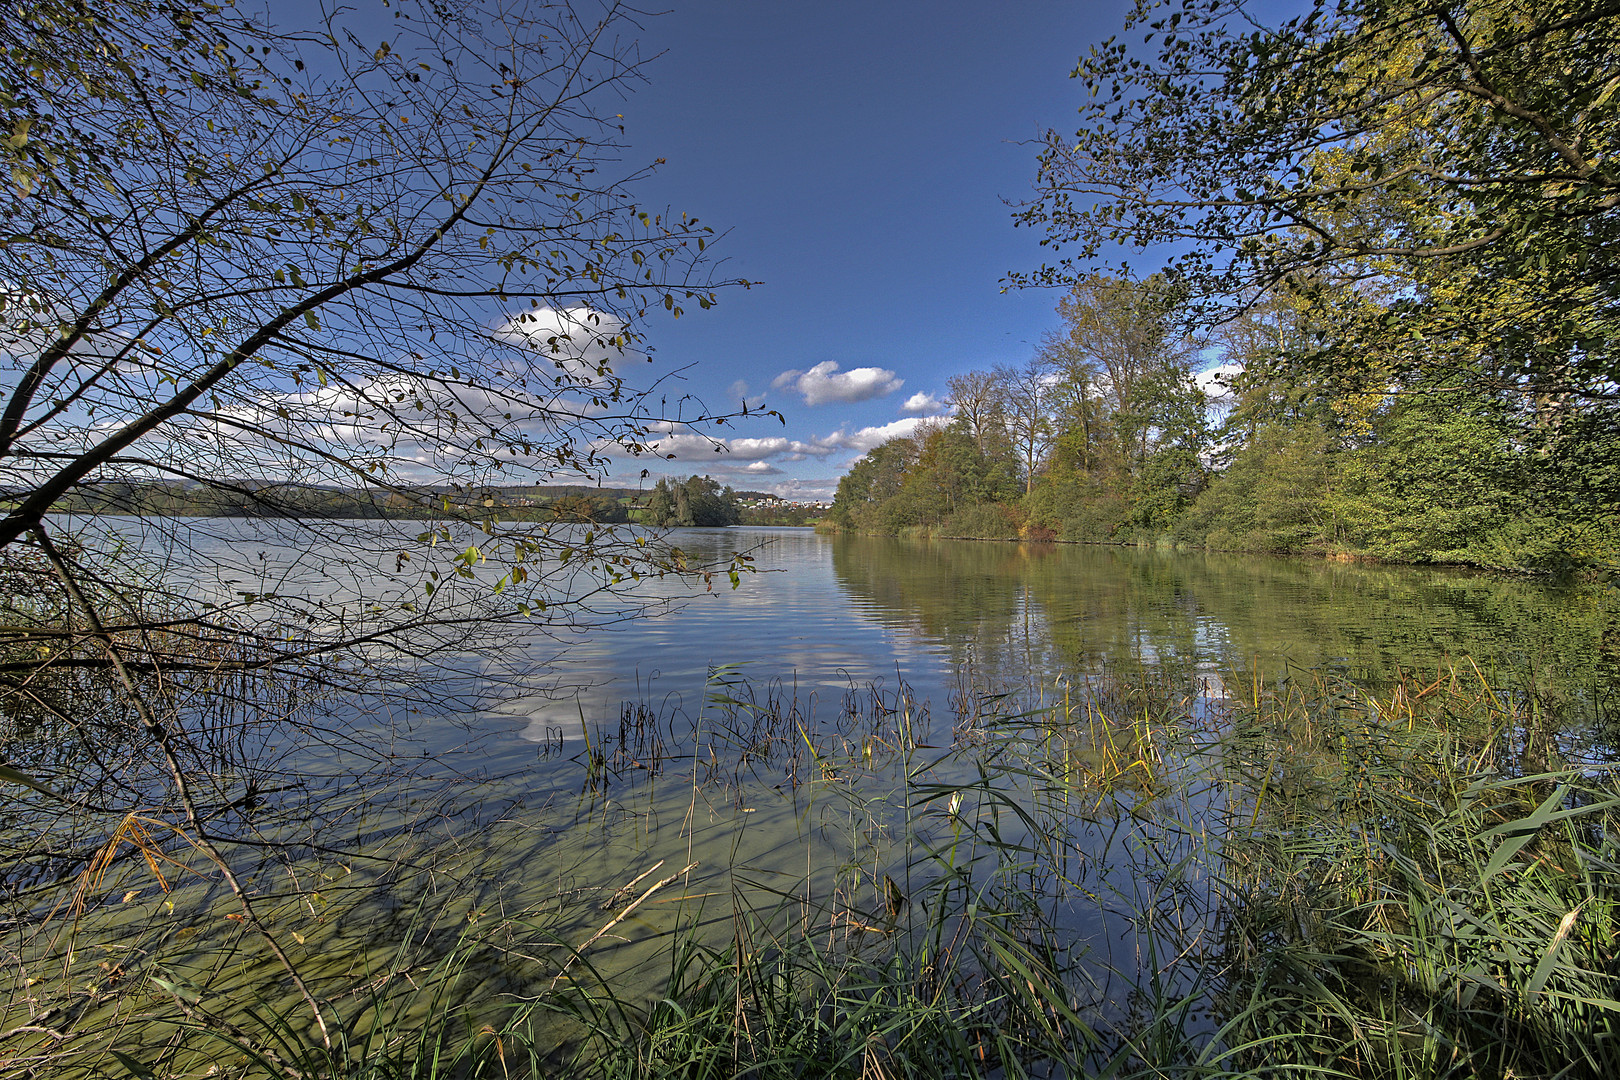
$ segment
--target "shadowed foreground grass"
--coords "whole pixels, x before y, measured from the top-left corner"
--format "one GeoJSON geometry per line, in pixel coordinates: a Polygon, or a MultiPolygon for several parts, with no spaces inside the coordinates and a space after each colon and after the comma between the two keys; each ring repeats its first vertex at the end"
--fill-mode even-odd
{"type": "MultiPolygon", "coordinates": [[[[422,906],[407,923],[400,944],[346,994],[325,999],[325,1041],[302,1008],[215,1001],[148,968],[138,989],[146,1015],[167,1025],[164,1039],[60,1052],[47,1019],[3,1032],[6,1061],[17,1075],[252,1076],[358,1078],[562,1076],[583,1078],[1077,1076],[1611,1077],[1620,1075],[1620,798],[1609,767],[1565,759],[1603,739],[1555,732],[1532,696],[1500,694],[1475,672],[1448,672],[1374,696],[1322,675],[1229,681],[1223,693],[1194,700],[1153,684],[1099,681],[1066,691],[1061,702],[1014,716],[959,716],[949,753],[976,766],[950,775],[902,762],[906,865],[877,876],[866,909],[818,904],[784,892],[762,907],[758,893],[722,897],[728,911],[669,937],[663,983],[653,993],[597,966],[588,947],[563,948],[546,918],[422,906]],[[1056,858],[1074,821],[1151,820],[1135,864],[1142,892],[1104,894],[1056,858]],[[1063,927],[1062,904],[1122,909],[1132,963],[1109,962],[1063,927]],[[519,988],[489,989],[488,970],[546,964],[547,976],[519,988]]],[[[606,910],[620,918],[679,873],[621,890],[606,910]]],[[[834,784],[839,766],[813,745],[810,773],[834,784]]]]}

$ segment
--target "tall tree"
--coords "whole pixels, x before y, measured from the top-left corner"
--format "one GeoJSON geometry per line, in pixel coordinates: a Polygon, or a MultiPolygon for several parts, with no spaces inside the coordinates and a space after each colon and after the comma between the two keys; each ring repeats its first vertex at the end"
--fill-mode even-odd
{"type": "Polygon", "coordinates": [[[1146,34],[1144,47],[1111,38],[1082,57],[1074,73],[1088,92],[1077,134],[1046,137],[1035,199],[1022,214],[1067,256],[1022,280],[1066,283],[1114,247],[1167,250],[1166,273],[1188,291],[1196,319],[1215,322],[1275,290],[1287,291],[1317,305],[1321,335],[1304,362],[1386,378],[1432,375],[1523,396],[1537,415],[1617,400],[1620,296],[1620,173],[1613,168],[1620,118],[1620,1],[1556,0],[1532,6],[1501,0],[1321,0],[1296,18],[1265,27],[1241,0],[1139,0],[1125,28],[1146,34]]]}
{"type": "Polygon", "coordinates": [[[952,407],[956,419],[964,425],[982,453],[989,453],[1004,429],[1003,416],[1005,408],[1002,384],[991,371],[971,371],[947,378],[948,395],[947,402],[952,407]]]}
{"type": "Polygon", "coordinates": [[[862,456],[839,481],[829,515],[832,520],[844,527],[874,532],[892,533],[902,526],[914,523],[908,507],[903,506],[899,498],[904,488],[907,474],[916,463],[921,449],[919,440],[909,435],[888,440],[862,456]]]}
{"type": "MultiPolygon", "coordinates": [[[[467,687],[466,656],[495,675],[503,624],[564,634],[591,616],[587,601],[642,572],[683,566],[605,528],[506,524],[481,492],[497,479],[597,478],[613,453],[634,457],[673,422],[701,422],[703,410],[641,384],[643,316],[714,301],[702,253],[710,231],[690,218],[645,212],[634,195],[642,169],[621,164],[618,110],[642,74],[628,10],[615,3],[384,3],[384,29],[341,7],[318,24],[284,32],[211,0],[42,0],[8,7],[0,25],[0,311],[0,492],[0,752],[7,786],[25,779],[61,795],[52,812],[13,820],[0,851],[0,880],[24,898],[5,920],[17,929],[43,909],[35,890],[72,877],[110,834],[112,855],[131,834],[155,869],[166,859],[200,860],[235,893],[238,917],[285,964],[327,1046],[329,1009],[307,991],[222,844],[267,842],[251,815],[270,801],[287,807],[309,783],[295,752],[325,739],[323,766],[365,747],[386,714],[381,708],[346,727],[327,694],[452,693],[467,687]],[[139,489],[154,479],[197,485],[278,512],[277,490],[318,485],[367,489],[437,517],[402,534],[298,523],[325,563],[282,575],[249,565],[239,582],[213,590],[159,571],[203,562],[180,529],[143,519],[80,529],[49,512],[68,495],[139,489]]],[[[299,835],[319,843],[320,797],[311,794],[299,835]]]]}
{"type": "Polygon", "coordinates": [[[1195,352],[1176,326],[1178,298],[1162,279],[1139,281],[1092,274],[1076,283],[1056,306],[1063,326],[1042,352],[1061,361],[1061,372],[1068,381],[1087,380],[1106,403],[1123,451],[1132,462],[1147,453],[1151,427],[1148,399],[1165,380],[1166,373],[1185,373],[1195,352]]]}
{"type": "Polygon", "coordinates": [[[916,460],[907,471],[906,486],[918,492],[933,506],[932,519],[938,521],[974,505],[996,502],[1016,495],[1015,464],[1007,454],[982,451],[964,421],[959,418],[948,424],[927,424],[920,426],[913,440],[919,447],[916,460]]]}
{"type": "Polygon", "coordinates": [[[1102,370],[1097,358],[1080,345],[1069,332],[1052,331],[1044,335],[1035,359],[1052,372],[1051,408],[1054,432],[1054,452],[1068,457],[1071,464],[1082,470],[1090,470],[1096,460],[1096,447],[1103,430],[1102,370]]]}
{"type": "Polygon", "coordinates": [[[1051,367],[1037,356],[1019,367],[1002,366],[995,373],[1004,406],[1004,425],[1024,480],[1026,493],[1033,490],[1037,475],[1047,459],[1055,432],[1051,411],[1055,403],[1057,378],[1051,367]]]}

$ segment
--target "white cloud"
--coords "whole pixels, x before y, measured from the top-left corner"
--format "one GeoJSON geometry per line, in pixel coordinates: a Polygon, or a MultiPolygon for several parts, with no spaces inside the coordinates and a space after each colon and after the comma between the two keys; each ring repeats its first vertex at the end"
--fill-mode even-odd
{"type": "Polygon", "coordinates": [[[916,416],[940,416],[951,410],[949,404],[930,393],[918,392],[910,396],[901,406],[901,411],[906,414],[916,416]]]}
{"type": "Polygon", "coordinates": [[[1229,400],[1233,397],[1232,383],[1243,370],[1243,365],[1239,363],[1227,363],[1194,374],[1194,381],[1213,403],[1219,403],[1224,399],[1229,400]]]}
{"type": "Polygon", "coordinates": [[[908,417],[880,426],[865,427],[854,432],[847,432],[842,429],[830,435],[812,440],[814,444],[828,452],[840,449],[853,450],[864,453],[894,438],[912,436],[927,420],[921,417],[908,417]]]}
{"type": "Polygon", "coordinates": [[[809,501],[831,501],[836,490],[836,480],[810,480],[792,478],[765,486],[765,487],[786,500],[809,501]]]}
{"type": "Polygon", "coordinates": [[[755,478],[785,475],[782,469],[766,461],[743,462],[726,460],[725,455],[712,455],[707,459],[701,460],[693,459],[684,467],[668,461],[657,463],[663,467],[650,470],[655,477],[697,474],[707,475],[722,481],[735,483],[750,482],[755,478]]]}
{"type": "MultiPolygon", "coordinates": [[[[702,462],[705,468],[724,469],[746,469],[751,467],[734,463],[743,462],[762,463],[769,460],[802,460],[807,457],[826,457],[837,448],[822,445],[817,441],[805,442],[780,436],[762,437],[717,438],[697,432],[679,422],[660,422],[650,426],[650,436],[645,443],[651,451],[666,460],[702,462]]],[[[612,452],[614,444],[600,441],[592,448],[601,452],[612,452]]]]}
{"type": "MultiPolygon", "coordinates": [[[[709,438],[700,434],[679,432],[648,440],[646,445],[660,457],[676,460],[691,460],[699,458],[711,458],[724,453],[726,449],[724,441],[709,438]]],[[[612,450],[611,444],[601,443],[596,449],[612,450]]]]}
{"type": "Polygon", "coordinates": [[[490,336],[499,341],[526,346],[551,362],[560,377],[582,386],[607,386],[615,372],[629,361],[645,361],[645,354],[630,347],[624,321],[616,316],[581,306],[561,309],[544,308],[509,315],[490,331],[490,336]]]}
{"type": "Polygon", "coordinates": [[[744,459],[761,460],[791,452],[793,447],[793,441],[782,437],[768,437],[766,438],[735,438],[726,440],[727,447],[732,456],[744,459]]]}
{"type": "Polygon", "coordinates": [[[772,388],[790,388],[802,395],[807,406],[815,406],[831,402],[854,403],[886,395],[899,390],[904,382],[891,370],[864,366],[842,373],[836,361],[823,361],[807,371],[791,370],[783,372],[772,381],[772,388]]]}
{"type": "Polygon", "coordinates": [[[732,470],[735,474],[747,476],[771,476],[782,475],[783,471],[775,466],[763,461],[756,461],[732,470]]]}

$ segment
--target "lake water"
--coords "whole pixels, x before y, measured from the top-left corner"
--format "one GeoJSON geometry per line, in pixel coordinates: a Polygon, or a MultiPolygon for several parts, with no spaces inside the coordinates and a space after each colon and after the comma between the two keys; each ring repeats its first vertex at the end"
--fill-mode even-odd
{"type": "MultiPolygon", "coordinates": [[[[580,718],[608,717],[624,699],[697,698],[709,666],[734,664],[745,679],[794,681],[801,691],[827,695],[870,683],[892,687],[902,679],[938,713],[965,678],[1043,698],[1057,678],[1162,666],[1216,680],[1257,668],[1274,675],[1289,666],[1333,671],[1369,685],[1386,684],[1401,672],[1432,673],[1441,665],[1476,665],[1500,686],[1533,687],[1589,716],[1612,712],[1620,627],[1613,591],[1556,586],[1453,569],[1424,569],[1092,546],[945,541],[926,543],[850,536],[826,537],[803,530],[688,530],[669,538],[705,561],[722,560],[741,546],[755,551],[759,571],[734,591],[723,583],[673,611],[570,646],[555,665],[559,685],[581,687],[560,705],[513,706],[531,737],[549,725],[576,731],[580,718]]],[[[658,582],[657,597],[681,597],[683,590],[658,582]]]]}
{"type": "MultiPolygon", "coordinates": [[[[1196,841],[1200,819],[1228,798],[1218,787],[1169,790],[1122,773],[1104,785],[1032,788],[1017,770],[1023,715],[1075,708],[1087,686],[1132,716],[1132,751],[1161,764],[1191,753],[1162,719],[1174,713],[1219,726],[1219,705],[1233,689],[1325,672],[1368,689],[1453,668],[1560,714],[1566,755],[1609,758],[1620,631],[1615,591],[1461,572],[1088,546],[883,540],[788,529],[678,530],[664,538],[704,565],[747,551],[755,567],[734,590],[723,573],[708,584],[650,578],[624,597],[596,593],[564,621],[513,620],[508,644],[453,643],[388,669],[411,681],[409,702],[355,668],[360,694],[328,697],[301,724],[270,736],[252,752],[276,757],[258,782],[283,813],[241,825],[242,836],[294,841],[294,857],[236,848],[309,978],[345,978],[451,910],[458,919],[519,913],[535,938],[487,973],[486,990],[527,989],[556,977],[570,948],[583,948],[595,969],[656,992],[673,934],[728,934],[742,912],[768,926],[850,940],[922,902],[931,882],[960,871],[990,890],[996,874],[1034,872],[997,863],[982,837],[1049,853],[1048,918],[1099,970],[1132,980],[1140,965],[1132,913],[1155,908],[1159,890],[1193,888],[1170,872],[1196,841]],[[593,937],[632,893],[617,890],[666,883],[608,934],[593,937]]],[[[414,523],[338,523],[330,536],[246,521],[196,523],[188,557],[109,518],[178,595],[221,604],[243,593],[311,596],[310,624],[368,600],[376,570],[416,543],[414,523]]],[[[149,937],[168,941],[205,924],[165,925],[162,905],[229,906],[217,883],[164,893],[144,888],[138,863],[126,875],[149,937]]],[[[202,986],[277,976],[274,964],[222,969],[203,932],[191,960],[167,960],[202,986]]],[[[1093,776],[1095,746],[1044,748],[1093,776]]]]}
{"type": "MultiPolygon", "coordinates": [[[[499,710],[537,742],[550,727],[577,738],[582,721],[605,720],[626,700],[697,699],[709,668],[724,664],[751,681],[795,681],[802,693],[840,693],[852,685],[907,683],[938,709],[965,672],[1004,686],[1038,688],[1042,681],[1138,667],[1170,667],[1215,678],[1254,668],[1324,668],[1370,684],[1445,664],[1476,664],[1498,682],[1577,697],[1583,710],[1607,712],[1620,645],[1620,608],[1614,589],[1556,585],[1448,568],[1416,568],[1082,545],[1048,545],[821,536],[806,529],[675,530],[664,537],[698,564],[723,564],[738,550],[752,555],[754,569],[735,590],[721,574],[707,586],[665,577],[595,598],[574,627],[547,619],[518,634],[529,692],[499,710]]],[[[414,522],[332,522],[345,544],[323,547],[322,535],[251,521],[195,522],[184,559],[166,551],[167,537],[126,533],[126,540],[169,563],[158,568],[192,597],[219,600],[245,590],[326,597],[334,603],[372,597],[374,570],[417,543],[414,522]],[[352,536],[365,533],[357,556],[352,536]]],[[[466,674],[496,668],[470,653],[435,661],[466,674]]]]}
{"type": "MultiPolygon", "coordinates": [[[[711,699],[749,696],[797,703],[804,733],[776,731],[775,751],[826,730],[849,742],[853,711],[884,711],[907,693],[923,745],[944,747],[960,717],[991,699],[1002,714],[1055,705],[1065,684],[1108,673],[1165,672],[1219,700],[1227,680],[1278,679],[1298,670],[1329,671],[1371,688],[1387,685],[1403,671],[1432,675],[1444,666],[1480,670],[1495,686],[1536,693],[1600,743],[1613,710],[1620,621],[1612,592],[1467,572],[1092,546],[901,540],[820,535],[805,529],[676,530],[663,538],[698,564],[723,564],[740,550],[755,566],[734,590],[723,574],[696,584],[673,577],[643,581],[621,598],[599,597],[570,626],[518,624],[516,650],[451,652],[432,661],[427,690],[457,687],[408,722],[408,745],[459,777],[450,791],[478,791],[480,822],[500,815],[489,807],[524,806],[523,828],[541,830],[558,862],[543,874],[500,871],[504,887],[534,899],[533,881],[586,888],[626,880],[658,858],[699,860],[708,873],[744,866],[791,889],[827,874],[831,848],[816,855],[804,806],[806,763],[733,765],[703,824],[693,819],[694,744],[714,762],[744,754],[734,743],[763,738],[754,716],[711,699]],[[569,828],[593,814],[626,827],[569,828]],[[593,746],[604,762],[593,780],[584,779],[593,746]],[[639,736],[619,724],[629,708],[641,719],[639,736]],[[675,763],[655,770],[647,757],[660,754],[675,763]],[[503,778],[485,790],[474,781],[486,774],[503,778]]],[[[230,521],[197,543],[196,587],[226,595],[244,586],[358,595],[367,591],[367,559],[262,525],[230,521]]],[[[417,524],[343,523],[376,532],[380,552],[411,544],[417,524]]],[[[884,856],[870,853],[861,888],[872,889],[884,856]]]]}

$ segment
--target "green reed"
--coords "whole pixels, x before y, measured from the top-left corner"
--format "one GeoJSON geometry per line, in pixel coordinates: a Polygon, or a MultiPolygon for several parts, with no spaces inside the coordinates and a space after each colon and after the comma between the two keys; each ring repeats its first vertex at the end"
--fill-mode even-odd
{"type": "Polygon", "coordinates": [[[979,764],[976,777],[940,779],[940,760],[904,767],[913,843],[906,870],[926,884],[917,919],[887,919],[876,897],[861,937],[783,938],[746,919],[724,949],[685,944],[672,965],[669,995],[646,1007],[621,1000],[607,979],[565,1005],[584,1031],[568,1071],[600,1077],[676,1075],[953,1076],[983,1073],[1117,1076],[1310,1074],[1363,1077],[1602,1077],[1620,1074],[1617,936],[1620,908],[1616,786],[1611,769],[1546,763],[1553,735],[1532,694],[1506,694],[1470,668],[1404,679],[1375,695],[1323,674],[1296,671],[1270,684],[1251,676],[1245,692],[1187,696],[1108,678],[1065,688],[1059,702],[1024,712],[976,710],[954,722],[952,756],[979,764]],[[1154,889],[1093,897],[1124,912],[1138,962],[1116,968],[1063,940],[1049,916],[1055,897],[1086,894],[1061,853],[1077,822],[1157,815],[1146,851],[1129,856],[1154,889]]]}
{"type": "Polygon", "coordinates": [[[1451,671],[1432,680],[1411,678],[1375,697],[1317,677],[1251,699],[1240,712],[1227,767],[1255,791],[1248,822],[1229,825],[1220,852],[1225,882],[1221,1001],[1229,1016],[1226,1038],[1251,1044],[1234,1062],[1263,1073],[1293,1062],[1352,1076],[1610,1076],[1620,1074],[1620,1010],[1615,947],[1620,905],[1616,785],[1611,768],[1545,768],[1543,724],[1531,698],[1495,692],[1476,672],[1451,671]]]}
{"type": "Polygon", "coordinates": [[[319,980],[334,1046],[315,1040],[308,1015],[258,1004],[251,982],[191,985],[155,959],[123,977],[121,1023],[167,1033],[152,1045],[84,1038],[63,1052],[12,1009],[0,1054],[38,1075],[365,1077],[577,1076],[582,1078],[1068,1076],[1606,1077],[1620,1074],[1620,795],[1600,748],[1581,750],[1531,693],[1508,693],[1468,667],[1403,679],[1374,693],[1323,673],[1233,674],[1217,685],[1160,671],[1055,682],[1034,699],[964,676],[945,723],[903,689],[850,688],[830,721],[818,722],[815,704],[778,683],[755,687],[730,670],[712,679],[689,748],[644,709],[629,707],[587,747],[588,790],[607,790],[688,771],[692,804],[767,784],[789,799],[838,810],[845,849],[831,887],[763,885],[739,865],[719,891],[670,864],[537,910],[423,891],[401,926],[398,948],[319,980]],[[601,952],[656,903],[676,911],[656,977],[628,979],[601,952]],[[1114,945],[1075,936],[1075,912],[1102,918],[1114,945]]]}

